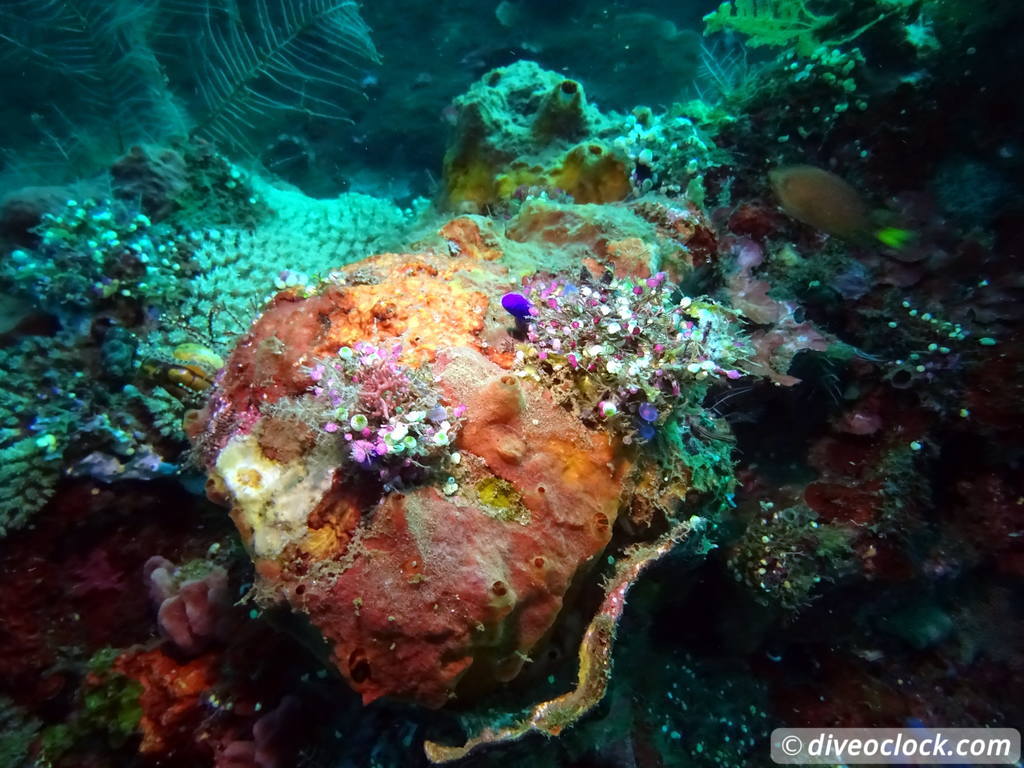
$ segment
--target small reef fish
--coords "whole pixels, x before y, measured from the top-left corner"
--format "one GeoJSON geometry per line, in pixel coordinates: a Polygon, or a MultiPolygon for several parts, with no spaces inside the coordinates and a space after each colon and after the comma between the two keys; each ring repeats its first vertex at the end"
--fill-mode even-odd
{"type": "Polygon", "coordinates": [[[202,393],[212,386],[216,374],[224,365],[223,359],[213,351],[201,345],[193,343],[184,343],[174,348],[170,359],[151,358],[145,359],[140,367],[140,374],[143,380],[162,387],[180,400],[187,400],[190,396],[202,393]]]}
{"type": "Polygon", "coordinates": [[[910,231],[894,227],[876,227],[860,194],[848,183],[836,174],[811,165],[795,165],[776,168],[768,173],[771,185],[784,211],[794,218],[827,234],[855,242],[874,239],[891,248],[901,249],[913,236],[910,231]]]}

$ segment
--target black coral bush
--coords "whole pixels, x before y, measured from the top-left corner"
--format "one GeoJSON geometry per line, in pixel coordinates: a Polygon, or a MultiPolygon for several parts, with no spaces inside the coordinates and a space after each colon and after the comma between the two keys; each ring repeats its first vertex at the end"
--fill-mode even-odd
{"type": "Polygon", "coordinates": [[[28,0],[5,0],[0,6],[0,76],[5,76],[12,111],[32,117],[17,131],[9,132],[3,149],[9,157],[18,154],[18,143],[45,141],[65,164],[76,146],[86,143],[92,156],[125,151],[132,144],[190,134],[208,139],[228,148],[248,150],[269,130],[290,128],[302,119],[346,119],[345,103],[361,91],[362,68],[379,60],[369,32],[354,0],[28,0]]]}
{"type": "Polygon", "coordinates": [[[361,65],[378,60],[369,32],[353,0],[279,0],[275,3],[259,0],[246,3],[178,0],[167,4],[198,27],[193,46],[198,67],[193,72],[196,88],[202,99],[202,112],[197,117],[193,132],[214,140],[244,146],[248,137],[267,116],[285,114],[332,119],[346,119],[344,92],[360,93],[361,65]]]}

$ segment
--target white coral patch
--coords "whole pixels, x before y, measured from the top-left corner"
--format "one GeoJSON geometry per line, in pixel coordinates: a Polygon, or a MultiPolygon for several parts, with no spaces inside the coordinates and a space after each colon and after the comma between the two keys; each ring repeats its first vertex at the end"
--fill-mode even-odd
{"type": "Polygon", "coordinates": [[[251,434],[233,437],[218,456],[215,469],[231,497],[236,509],[253,532],[252,546],[255,556],[272,557],[279,555],[286,545],[302,538],[306,533],[308,516],[331,486],[333,471],[331,463],[309,456],[284,464],[272,460],[264,455],[256,439],[251,434]]]}

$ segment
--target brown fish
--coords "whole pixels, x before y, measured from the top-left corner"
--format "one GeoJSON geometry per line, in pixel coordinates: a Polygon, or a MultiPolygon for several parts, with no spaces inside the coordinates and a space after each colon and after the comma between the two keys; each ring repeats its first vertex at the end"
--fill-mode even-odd
{"type": "Polygon", "coordinates": [[[848,240],[862,240],[872,235],[872,228],[866,207],[859,193],[839,176],[818,167],[807,165],[777,167],[768,174],[774,191],[784,211],[794,218],[825,233],[848,240]]]}

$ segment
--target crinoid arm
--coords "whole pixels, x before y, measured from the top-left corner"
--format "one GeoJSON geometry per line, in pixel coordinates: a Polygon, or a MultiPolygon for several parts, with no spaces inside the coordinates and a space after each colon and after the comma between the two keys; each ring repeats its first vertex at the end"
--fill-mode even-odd
{"type": "Polygon", "coordinates": [[[617,629],[625,608],[627,592],[649,566],[669,553],[685,540],[701,535],[706,521],[699,517],[675,521],[671,528],[652,543],[633,547],[619,560],[605,586],[604,597],[598,610],[588,625],[579,648],[576,687],[561,695],[535,705],[526,716],[508,726],[487,726],[461,746],[450,746],[427,740],[424,745],[425,754],[433,764],[444,764],[459,760],[481,747],[517,741],[533,731],[555,737],[578,721],[600,703],[605,696],[612,669],[612,656],[617,629]]]}

